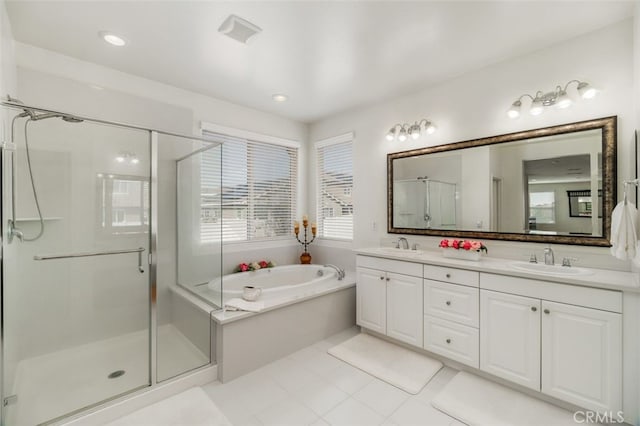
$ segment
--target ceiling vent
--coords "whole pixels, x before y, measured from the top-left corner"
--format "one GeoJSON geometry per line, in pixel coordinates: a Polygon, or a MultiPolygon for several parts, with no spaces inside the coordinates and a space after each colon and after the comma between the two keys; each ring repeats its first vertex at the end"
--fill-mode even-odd
{"type": "Polygon", "coordinates": [[[218,31],[233,39],[245,44],[247,44],[252,37],[262,31],[259,27],[236,15],[230,15],[220,26],[218,31]]]}

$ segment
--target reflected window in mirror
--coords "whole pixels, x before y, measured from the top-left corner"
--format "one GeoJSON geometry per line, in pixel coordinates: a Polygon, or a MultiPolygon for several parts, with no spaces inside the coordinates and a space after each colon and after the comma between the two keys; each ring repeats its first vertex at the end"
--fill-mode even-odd
{"type": "Polygon", "coordinates": [[[102,230],[109,234],[141,233],[148,232],[149,222],[149,180],[141,176],[118,175],[103,173],[98,173],[97,178],[99,201],[99,225],[102,230]]]}
{"type": "Polygon", "coordinates": [[[555,192],[533,192],[529,191],[529,229],[537,230],[537,224],[556,224],[555,205],[555,192]]]}

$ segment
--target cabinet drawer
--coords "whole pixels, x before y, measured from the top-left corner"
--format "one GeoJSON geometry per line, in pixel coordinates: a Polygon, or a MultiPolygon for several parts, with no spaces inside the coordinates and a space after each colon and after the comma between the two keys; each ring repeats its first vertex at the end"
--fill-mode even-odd
{"type": "Polygon", "coordinates": [[[396,273],[406,275],[422,277],[422,264],[402,261],[393,260],[369,256],[357,255],[356,262],[357,267],[363,267],[396,273]]]}
{"type": "Polygon", "coordinates": [[[453,283],[475,287],[479,287],[479,272],[453,268],[430,265],[424,265],[424,278],[440,281],[453,283]]]}
{"type": "Polygon", "coordinates": [[[442,355],[459,362],[479,369],[479,330],[427,315],[424,316],[424,349],[442,355]]]}
{"type": "Polygon", "coordinates": [[[456,322],[465,325],[475,327],[479,327],[479,289],[455,284],[451,284],[424,279],[424,314],[456,322]]]}

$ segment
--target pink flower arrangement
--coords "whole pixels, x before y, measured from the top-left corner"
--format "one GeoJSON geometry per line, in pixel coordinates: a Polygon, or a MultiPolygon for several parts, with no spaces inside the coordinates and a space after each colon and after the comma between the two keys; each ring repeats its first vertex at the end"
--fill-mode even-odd
{"type": "Polygon", "coordinates": [[[488,249],[482,242],[474,240],[442,239],[439,244],[439,247],[443,248],[447,248],[460,249],[470,251],[484,252],[487,253],[488,249]]]}
{"type": "Polygon", "coordinates": [[[276,263],[272,261],[261,260],[261,261],[246,263],[245,262],[241,263],[235,268],[234,272],[240,272],[255,271],[261,269],[275,267],[276,263]]]}

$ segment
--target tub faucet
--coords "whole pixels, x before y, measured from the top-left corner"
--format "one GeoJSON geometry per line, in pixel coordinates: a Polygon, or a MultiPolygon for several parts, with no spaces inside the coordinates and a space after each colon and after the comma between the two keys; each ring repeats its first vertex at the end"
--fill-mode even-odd
{"type": "Polygon", "coordinates": [[[323,267],[328,267],[332,268],[337,271],[338,280],[342,280],[345,276],[345,271],[342,269],[332,264],[325,264],[327,265],[323,265],[323,267]]]}
{"type": "Polygon", "coordinates": [[[544,248],[544,261],[545,265],[554,265],[554,254],[553,250],[549,247],[544,248]]]}
{"type": "Polygon", "coordinates": [[[409,249],[409,245],[408,240],[404,237],[399,237],[396,245],[398,246],[395,248],[409,249]]]}

